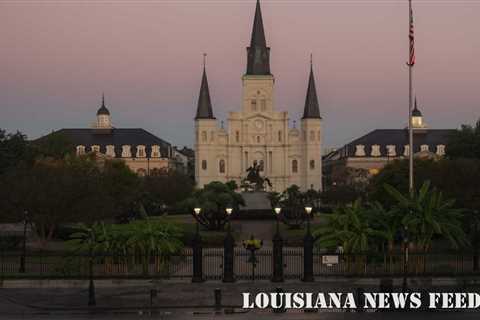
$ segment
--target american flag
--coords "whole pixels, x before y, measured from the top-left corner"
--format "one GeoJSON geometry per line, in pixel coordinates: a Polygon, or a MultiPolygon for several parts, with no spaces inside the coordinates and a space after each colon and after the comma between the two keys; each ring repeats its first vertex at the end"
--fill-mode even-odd
{"type": "Polygon", "coordinates": [[[415,63],[415,48],[414,43],[415,45],[414,36],[414,28],[413,11],[412,7],[411,0],[409,1],[410,9],[410,18],[409,37],[410,48],[409,51],[409,60],[408,65],[413,66],[415,63]]]}

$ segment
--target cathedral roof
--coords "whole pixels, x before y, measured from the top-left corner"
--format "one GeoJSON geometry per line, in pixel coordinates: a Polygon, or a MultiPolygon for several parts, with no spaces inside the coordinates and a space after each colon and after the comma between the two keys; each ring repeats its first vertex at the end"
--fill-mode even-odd
{"type": "Polygon", "coordinates": [[[309,79],[304,108],[303,119],[311,118],[316,119],[321,119],[317,94],[316,89],[315,81],[313,72],[313,68],[311,65],[309,79]]]}
{"type": "Polygon", "coordinates": [[[267,47],[260,4],[259,0],[257,0],[254,20],[251,38],[250,47],[247,48],[248,53],[247,62],[247,75],[270,75],[270,65],[269,60],[270,48],[267,47]]]}
{"type": "Polygon", "coordinates": [[[106,108],[105,103],[104,95],[102,95],[102,104],[100,108],[98,109],[97,114],[98,115],[110,115],[110,113],[108,109],[106,108]]]}
{"type": "Polygon", "coordinates": [[[209,90],[208,81],[205,68],[204,66],[201,85],[198,101],[197,107],[197,111],[195,119],[215,119],[213,113],[210,95],[209,90]]]}

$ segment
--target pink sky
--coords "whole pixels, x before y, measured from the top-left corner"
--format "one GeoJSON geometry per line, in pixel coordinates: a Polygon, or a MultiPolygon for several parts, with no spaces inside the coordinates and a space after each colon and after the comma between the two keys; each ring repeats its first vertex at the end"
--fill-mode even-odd
{"type": "MultiPolygon", "coordinates": [[[[93,121],[104,90],[115,127],[142,127],[176,145],[192,145],[193,120],[201,77],[202,52],[208,52],[207,67],[215,117],[225,119],[228,111],[240,110],[241,97],[241,77],[246,67],[246,48],[249,42],[255,4],[252,0],[124,1],[17,1],[0,1],[0,127],[11,131],[19,129],[33,138],[62,127],[86,127],[93,121]]],[[[406,124],[408,75],[405,63],[408,55],[408,2],[404,0],[363,0],[271,1],[263,0],[262,5],[267,41],[271,49],[271,67],[276,79],[276,110],[289,110],[291,119],[298,119],[302,111],[307,83],[309,54],[313,53],[316,79],[324,130],[325,147],[339,146],[375,128],[400,128],[406,124]]],[[[480,1],[466,0],[414,0],[417,62],[415,69],[415,86],[421,108],[431,128],[456,128],[462,123],[471,123],[480,117],[480,22],[480,1]]]]}

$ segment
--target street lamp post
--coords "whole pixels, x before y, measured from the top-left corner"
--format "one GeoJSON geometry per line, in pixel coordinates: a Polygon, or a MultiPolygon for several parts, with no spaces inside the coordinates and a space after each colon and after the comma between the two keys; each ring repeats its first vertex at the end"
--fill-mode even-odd
{"type": "Polygon", "coordinates": [[[274,210],[276,217],[276,232],[273,239],[273,267],[274,265],[273,273],[272,282],[284,282],[283,263],[283,240],[280,233],[279,226],[279,221],[280,217],[279,216],[281,212],[281,208],[277,206],[274,210]]]}
{"type": "Polygon", "coordinates": [[[408,229],[405,225],[403,232],[404,255],[404,259],[403,278],[403,283],[402,288],[405,293],[408,288],[407,278],[408,274],[408,249],[409,251],[408,244],[408,240],[409,242],[408,235],[408,229]]]}
{"type": "Polygon", "coordinates": [[[192,282],[203,282],[203,261],[202,263],[203,256],[203,252],[202,241],[199,229],[199,224],[198,217],[201,212],[201,208],[194,208],[194,212],[196,219],[196,231],[192,246],[193,250],[193,273],[192,282]]]}
{"type": "Polygon", "coordinates": [[[27,235],[28,215],[28,211],[26,210],[24,211],[23,230],[23,239],[22,254],[20,259],[20,263],[19,272],[21,273],[25,273],[26,271],[25,265],[26,261],[26,249],[27,235]]]}
{"type": "Polygon", "coordinates": [[[305,210],[307,218],[307,228],[306,233],[304,239],[304,273],[303,282],[314,282],[313,271],[313,237],[311,233],[310,226],[310,216],[312,212],[313,208],[310,206],[305,206],[305,210]]]}
{"type": "Polygon", "coordinates": [[[225,211],[227,215],[227,220],[228,224],[226,236],[224,240],[224,259],[223,282],[235,282],[234,273],[234,253],[235,241],[233,237],[231,231],[231,227],[230,216],[234,210],[231,208],[226,208],[225,211]]]}

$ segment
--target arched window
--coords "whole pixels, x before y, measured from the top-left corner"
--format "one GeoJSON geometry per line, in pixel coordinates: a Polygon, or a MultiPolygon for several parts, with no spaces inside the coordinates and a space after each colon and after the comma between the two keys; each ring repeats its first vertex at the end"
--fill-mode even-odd
{"type": "Polygon", "coordinates": [[[221,159],[219,162],[219,172],[221,173],[225,173],[225,160],[221,159]]]}
{"type": "Polygon", "coordinates": [[[235,138],[237,143],[241,142],[240,141],[240,132],[237,130],[235,133],[235,137],[237,138],[235,138]]]}
{"type": "Polygon", "coordinates": [[[256,138],[256,142],[259,143],[260,143],[260,136],[257,136],[256,138]]]}
{"type": "Polygon", "coordinates": [[[207,142],[207,132],[206,131],[202,131],[202,142],[207,142]]]}
{"type": "Polygon", "coordinates": [[[282,142],[282,131],[280,131],[282,130],[278,131],[278,141],[281,142],[282,142]]]}
{"type": "Polygon", "coordinates": [[[292,173],[298,173],[298,162],[295,158],[293,161],[292,159],[292,173]]]}
{"type": "Polygon", "coordinates": [[[202,170],[206,170],[207,168],[207,161],[206,160],[202,160],[201,166],[202,168],[202,170]]]}
{"type": "Polygon", "coordinates": [[[315,160],[310,160],[309,165],[311,170],[314,170],[315,168],[315,160]]]}

